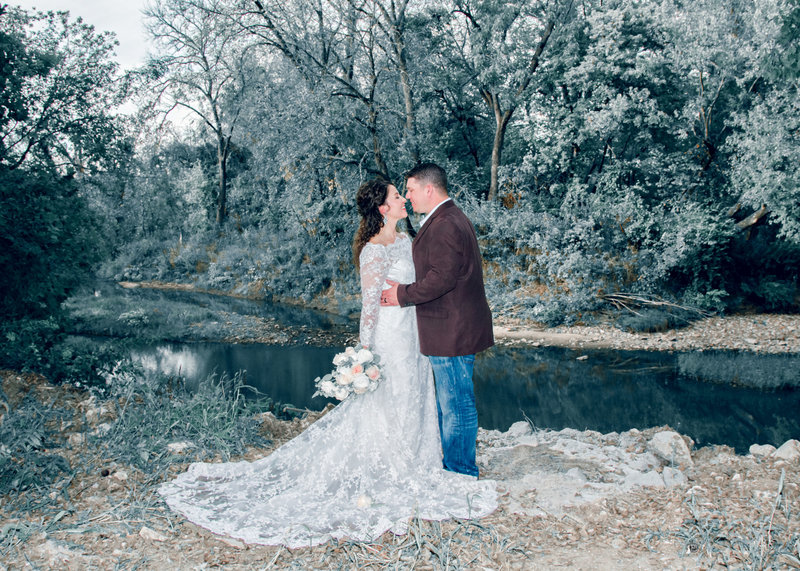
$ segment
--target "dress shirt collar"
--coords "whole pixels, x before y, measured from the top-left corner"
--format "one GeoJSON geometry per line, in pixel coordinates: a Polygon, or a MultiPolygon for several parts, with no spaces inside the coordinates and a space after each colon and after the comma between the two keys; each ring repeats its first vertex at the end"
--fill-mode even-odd
{"type": "Polygon", "coordinates": [[[443,204],[451,200],[450,196],[438,204],[428,213],[421,219],[420,224],[420,229],[434,212],[443,204]]]}

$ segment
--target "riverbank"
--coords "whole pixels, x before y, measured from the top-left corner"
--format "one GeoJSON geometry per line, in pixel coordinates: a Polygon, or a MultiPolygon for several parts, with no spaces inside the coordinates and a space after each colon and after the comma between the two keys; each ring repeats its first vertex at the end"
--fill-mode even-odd
{"type": "MultiPolygon", "coordinates": [[[[498,511],[479,521],[412,522],[407,536],[385,535],[371,543],[332,542],[322,546],[293,550],[253,545],[211,534],[169,511],[154,490],[159,483],[186,469],[205,436],[169,437],[146,424],[153,418],[181,424],[174,399],[141,398],[132,384],[126,398],[99,399],[71,386],[53,386],[41,377],[1,371],[0,428],[4,438],[0,461],[8,461],[8,446],[22,439],[42,463],[20,473],[31,480],[27,488],[0,496],[0,569],[203,569],[323,569],[332,568],[397,569],[657,569],[800,568],[800,445],[793,439],[776,448],[756,442],[743,455],[726,446],[696,447],[691,439],[665,426],[609,434],[577,430],[536,430],[524,421],[503,432],[480,429],[477,455],[483,477],[494,479],[501,495],[498,511]],[[124,441],[128,456],[108,452],[108,439],[124,441]],[[59,474],[50,484],[37,484],[38,473],[59,474]],[[133,412],[144,406],[165,406],[132,416],[133,412]]],[[[500,345],[554,346],[675,351],[682,350],[733,349],[769,353],[798,352],[798,316],[762,315],[704,319],[682,329],[655,333],[627,333],[609,324],[548,328],[496,315],[496,337],[500,345]]],[[[294,330],[266,318],[210,310],[214,327],[194,327],[191,334],[241,342],[310,342],[294,330]]],[[[272,442],[250,445],[230,460],[252,460],[262,457],[306,428],[321,412],[285,422],[265,412],[252,417],[261,433],[272,442]]],[[[340,343],[355,331],[356,321],[321,342],[340,343]]],[[[142,311],[127,318],[139,324],[155,322],[146,306],[138,305],[142,311]]],[[[112,312],[131,309],[109,304],[108,321],[118,320],[112,312]]],[[[210,461],[228,459],[226,450],[212,451],[210,461]]],[[[216,442],[214,429],[206,428],[208,440],[216,442]]],[[[206,423],[206,410],[194,413],[206,423]]]]}
{"type": "Polygon", "coordinates": [[[749,314],[709,317],[698,320],[683,328],[649,333],[633,333],[621,330],[611,324],[592,326],[562,326],[547,328],[498,316],[495,320],[495,336],[501,343],[511,345],[548,346],[560,346],[578,348],[602,348],[628,350],[684,351],[723,349],[775,354],[786,353],[800,353],[800,315],[766,314],[749,314]]]}
{"type": "MultiPolygon", "coordinates": [[[[800,315],[772,314],[741,314],[706,317],[692,322],[685,327],[653,332],[632,332],[623,330],[610,319],[598,319],[599,324],[549,327],[503,314],[494,314],[494,331],[497,344],[515,346],[553,346],[590,349],[651,350],[655,351],[734,350],[762,353],[800,353],[800,315]]],[[[357,321],[353,317],[349,326],[342,326],[308,335],[308,330],[283,326],[274,319],[256,316],[246,316],[226,313],[213,321],[215,328],[207,331],[199,324],[193,325],[193,339],[218,340],[243,343],[283,344],[301,341],[310,343],[331,344],[352,342],[357,334],[357,321]]],[[[201,290],[189,284],[152,282],[120,282],[121,287],[129,289],[141,288],[169,291],[181,291],[226,296],[231,295],[223,291],[201,290]]],[[[311,305],[314,310],[333,309],[320,302],[311,305]]],[[[282,303],[298,303],[294,300],[278,300],[282,303]]],[[[252,299],[245,296],[230,296],[239,298],[252,299]]]]}
{"type": "MultiPolygon", "coordinates": [[[[755,445],[743,456],[722,445],[697,449],[690,439],[664,427],[605,434],[575,430],[536,430],[526,422],[515,423],[507,432],[479,430],[478,459],[482,477],[496,480],[500,498],[498,510],[480,521],[411,522],[409,533],[401,537],[387,533],[372,543],[333,542],[312,548],[298,549],[253,545],[214,535],[169,511],[154,490],[159,483],[186,469],[199,440],[181,438],[146,441],[147,427],[136,427],[127,460],[108,453],[105,443],[142,403],[140,399],[102,400],[68,386],[52,386],[44,378],[0,371],[7,409],[0,419],[0,427],[15,426],[14,412],[20,407],[52,413],[44,423],[40,451],[51,459],[63,458],[66,475],[47,486],[0,497],[0,569],[56,568],[65,569],[321,569],[336,568],[381,569],[658,569],[791,568],[800,566],[800,515],[795,508],[800,500],[800,442],[792,439],[779,448],[755,445]]],[[[281,422],[269,412],[254,417],[270,444],[251,446],[230,460],[253,460],[264,456],[314,422],[325,411],[281,422]]],[[[210,461],[222,461],[225,454],[219,453],[210,461]]]]}

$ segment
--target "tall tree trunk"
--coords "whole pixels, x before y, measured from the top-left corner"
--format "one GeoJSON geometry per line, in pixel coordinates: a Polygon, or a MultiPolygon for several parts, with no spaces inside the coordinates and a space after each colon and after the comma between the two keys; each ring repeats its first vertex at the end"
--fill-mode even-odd
{"type": "Polygon", "coordinates": [[[404,130],[404,134],[413,163],[418,163],[420,159],[416,133],[416,129],[415,112],[413,98],[413,92],[408,71],[405,52],[405,48],[401,32],[395,26],[394,35],[394,42],[397,55],[405,106],[405,112],[406,120],[404,130]]]}
{"type": "Polygon", "coordinates": [[[374,159],[378,172],[388,179],[389,175],[388,168],[383,157],[380,140],[378,135],[377,120],[377,114],[371,102],[368,106],[369,124],[369,129],[371,134],[373,145],[373,153],[374,159]]]}
{"type": "Polygon", "coordinates": [[[506,130],[511,118],[517,107],[517,103],[528,87],[539,64],[541,56],[555,26],[555,18],[547,22],[541,39],[531,59],[521,82],[514,95],[513,101],[505,112],[502,109],[498,94],[482,88],[481,93],[484,100],[494,113],[496,124],[492,155],[490,184],[488,198],[491,202],[497,198],[499,169],[501,164],[502,152],[506,130]]]}
{"type": "Polygon", "coordinates": [[[485,90],[482,94],[484,99],[492,109],[494,114],[496,123],[492,151],[490,170],[490,183],[488,197],[488,201],[493,201],[497,198],[499,183],[499,170],[501,163],[504,140],[508,124],[517,106],[512,106],[503,113],[498,94],[491,93],[485,90]]]}
{"type": "Polygon", "coordinates": [[[227,213],[227,188],[228,182],[227,163],[229,152],[230,138],[226,138],[218,132],[218,142],[217,149],[219,186],[216,204],[216,222],[220,227],[224,223],[227,213]]]}

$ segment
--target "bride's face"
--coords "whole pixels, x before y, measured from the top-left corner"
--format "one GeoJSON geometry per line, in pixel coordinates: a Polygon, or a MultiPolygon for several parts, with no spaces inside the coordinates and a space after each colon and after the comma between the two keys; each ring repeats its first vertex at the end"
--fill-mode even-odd
{"type": "Polygon", "coordinates": [[[384,216],[398,220],[408,216],[405,206],[406,199],[402,197],[397,189],[394,185],[389,185],[387,193],[386,199],[381,209],[384,216]]]}

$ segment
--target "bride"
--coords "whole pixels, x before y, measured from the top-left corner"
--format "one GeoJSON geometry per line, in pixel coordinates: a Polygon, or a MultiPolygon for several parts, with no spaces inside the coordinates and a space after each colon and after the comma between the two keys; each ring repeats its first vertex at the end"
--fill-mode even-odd
{"type": "Polygon", "coordinates": [[[406,284],[414,280],[410,236],[396,231],[397,221],[406,217],[405,200],[391,183],[378,179],[364,183],[357,192],[357,205],[362,218],[354,243],[354,254],[360,269],[362,300],[360,342],[381,357],[385,380],[372,392],[349,397],[291,441],[255,462],[196,463],[172,481],[161,485],[159,491],[171,509],[212,532],[238,538],[248,543],[294,547],[317,545],[332,539],[375,540],[387,530],[404,535],[412,516],[430,520],[483,517],[496,509],[495,483],[443,470],[432,370],[428,361],[419,351],[415,308],[380,307],[380,295],[387,279],[406,284]]]}

